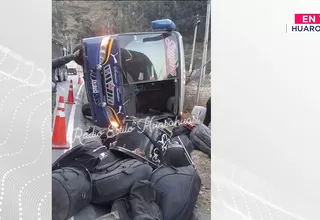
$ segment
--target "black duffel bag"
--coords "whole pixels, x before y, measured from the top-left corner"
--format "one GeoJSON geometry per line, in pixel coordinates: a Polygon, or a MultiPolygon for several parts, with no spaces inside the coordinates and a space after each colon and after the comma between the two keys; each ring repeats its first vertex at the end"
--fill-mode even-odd
{"type": "Polygon", "coordinates": [[[91,172],[92,172],[99,163],[108,156],[108,152],[107,148],[103,145],[102,144],[101,140],[97,137],[98,138],[94,138],[84,139],[84,143],[76,146],[72,148],[61,156],[53,163],[52,168],[53,171],[64,167],[84,167],[91,172]]]}
{"type": "Polygon", "coordinates": [[[94,204],[112,204],[116,200],[120,198],[127,196],[130,192],[132,186],[136,181],[143,180],[148,180],[152,172],[152,167],[147,164],[135,159],[125,159],[121,160],[117,160],[111,163],[98,167],[96,167],[95,171],[91,174],[92,180],[92,198],[91,202],[94,204]]]}
{"type": "Polygon", "coordinates": [[[155,169],[164,163],[164,155],[167,149],[167,145],[170,138],[170,134],[165,128],[157,127],[157,122],[149,119],[136,119],[127,119],[123,126],[126,128],[127,132],[123,132],[119,134],[115,137],[115,141],[110,145],[110,151],[114,152],[117,154],[121,153],[129,157],[134,158],[143,162],[146,162],[155,169]]]}
{"type": "Polygon", "coordinates": [[[191,132],[189,136],[190,139],[195,149],[199,150],[208,155],[211,156],[211,131],[208,127],[203,124],[198,124],[191,132]]]}
{"type": "Polygon", "coordinates": [[[150,181],[154,183],[157,195],[157,203],[162,211],[163,215],[163,220],[190,220],[193,216],[193,212],[200,190],[201,184],[201,180],[195,168],[191,165],[189,166],[176,168],[172,167],[161,167],[154,171],[150,179],[150,181]]]}
{"type": "Polygon", "coordinates": [[[192,126],[186,125],[187,124],[184,124],[180,125],[176,127],[175,126],[172,130],[172,138],[180,135],[184,135],[189,136],[190,133],[192,129],[192,126]]]}
{"type": "Polygon", "coordinates": [[[156,201],[156,192],[154,187],[154,183],[145,180],[143,181],[138,181],[134,183],[131,189],[130,195],[128,197],[119,199],[114,202],[112,206],[112,211],[118,211],[121,220],[163,220],[162,213],[156,201]]]}
{"type": "Polygon", "coordinates": [[[52,220],[67,220],[78,213],[90,203],[92,196],[92,188],[91,179],[89,171],[84,168],[65,167],[65,168],[54,170],[52,173],[52,220]]]}

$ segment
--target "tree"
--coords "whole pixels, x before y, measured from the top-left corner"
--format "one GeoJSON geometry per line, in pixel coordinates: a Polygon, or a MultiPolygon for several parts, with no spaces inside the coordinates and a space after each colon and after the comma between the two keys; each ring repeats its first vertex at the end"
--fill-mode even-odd
{"type": "Polygon", "coordinates": [[[84,38],[91,37],[95,36],[95,31],[93,25],[93,23],[90,17],[89,16],[85,16],[83,17],[82,17],[77,29],[78,29],[77,36],[77,40],[80,40],[84,38]]]}

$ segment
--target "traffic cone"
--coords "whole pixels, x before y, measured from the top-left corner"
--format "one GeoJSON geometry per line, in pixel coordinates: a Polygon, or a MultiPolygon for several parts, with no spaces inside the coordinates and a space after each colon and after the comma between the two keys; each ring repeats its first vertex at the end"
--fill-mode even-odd
{"type": "Polygon", "coordinates": [[[64,106],[64,97],[62,96],[60,96],[56,114],[56,117],[53,131],[52,142],[52,149],[60,150],[69,149],[70,147],[68,141],[67,143],[66,134],[66,124],[64,106]]]}
{"type": "Polygon", "coordinates": [[[81,85],[82,81],[81,80],[80,72],[78,75],[78,85],[81,85]]]}
{"type": "Polygon", "coordinates": [[[69,104],[75,104],[74,100],[73,87],[73,82],[74,81],[70,80],[69,90],[68,95],[68,99],[66,103],[69,104]]]}

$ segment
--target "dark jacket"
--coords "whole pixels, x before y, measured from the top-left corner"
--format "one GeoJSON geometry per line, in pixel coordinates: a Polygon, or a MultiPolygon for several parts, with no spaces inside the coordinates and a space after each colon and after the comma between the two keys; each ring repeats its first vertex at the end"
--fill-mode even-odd
{"type": "Polygon", "coordinates": [[[52,60],[52,88],[52,92],[56,92],[57,83],[55,78],[55,74],[54,73],[57,68],[59,68],[64,65],[75,59],[75,55],[74,54],[70,54],[72,55],[69,55],[57,58],[52,60]]]}
{"type": "Polygon", "coordinates": [[[211,121],[211,97],[210,97],[207,102],[206,105],[207,111],[206,109],[206,114],[203,124],[207,126],[209,126],[209,125],[211,121]]]}
{"type": "Polygon", "coordinates": [[[55,70],[55,69],[60,67],[66,64],[75,59],[75,55],[74,54],[70,54],[72,55],[69,55],[57,58],[52,60],[52,69],[55,70]]]}

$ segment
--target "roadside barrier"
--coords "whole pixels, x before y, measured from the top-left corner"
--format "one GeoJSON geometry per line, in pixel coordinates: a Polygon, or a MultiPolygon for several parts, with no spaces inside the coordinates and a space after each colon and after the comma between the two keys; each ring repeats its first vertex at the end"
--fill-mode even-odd
{"type": "Polygon", "coordinates": [[[69,90],[68,94],[68,98],[66,104],[75,104],[74,99],[73,86],[73,82],[74,81],[70,80],[69,90]]]}
{"type": "Polygon", "coordinates": [[[70,147],[66,137],[66,123],[65,114],[64,101],[64,97],[62,96],[59,97],[59,102],[57,107],[55,123],[54,122],[54,126],[52,138],[52,149],[61,150],[69,149],[70,147]]]}

